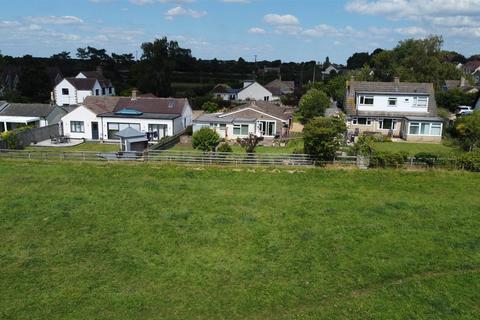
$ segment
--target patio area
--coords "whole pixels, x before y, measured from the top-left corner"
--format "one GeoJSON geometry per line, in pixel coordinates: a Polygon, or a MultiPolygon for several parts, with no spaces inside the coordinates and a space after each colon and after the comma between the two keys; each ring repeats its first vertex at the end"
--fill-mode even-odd
{"type": "Polygon", "coordinates": [[[51,139],[49,139],[37,143],[36,145],[32,144],[32,146],[45,147],[56,147],[60,148],[65,147],[71,147],[79,145],[85,142],[84,141],[83,139],[69,139],[61,142],[55,141],[51,139]]]}

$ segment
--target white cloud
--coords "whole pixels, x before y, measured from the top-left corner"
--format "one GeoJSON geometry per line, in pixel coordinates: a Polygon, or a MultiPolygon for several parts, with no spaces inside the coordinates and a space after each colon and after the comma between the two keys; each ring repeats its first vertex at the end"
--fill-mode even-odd
{"type": "Polygon", "coordinates": [[[248,33],[253,34],[266,34],[266,31],[264,29],[257,27],[253,27],[248,30],[248,33]]]}
{"type": "Polygon", "coordinates": [[[142,6],[143,5],[147,5],[157,3],[174,3],[179,4],[192,3],[196,1],[194,0],[128,0],[133,4],[142,6]]]}
{"type": "Polygon", "coordinates": [[[207,13],[206,11],[197,11],[190,9],[183,8],[182,6],[178,6],[173,8],[172,8],[165,13],[165,18],[168,20],[172,20],[175,18],[173,17],[182,16],[188,16],[194,18],[200,18],[208,14],[207,13]]]}
{"type": "Polygon", "coordinates": [[[353,0],[347,3],[345,7],[347,11],[368,15],[386,15],[392,18],[415,18],[425,16],[444,16],[461,15],[468,16],[480,14],[480,0],[393,0],[378,0],[374,1],[358,0],[353,0]]]}
{"type": "Polygon", "coordinates": [[[420,27],[414,26],[412,26],[410,27],[397,28],[396,27],[395,32],[404,36],[414,37],[419,36],[423,36],[427,35],[428,32],[424,29],[420,27]]]}
{"type": "Polygon", "coordinates": [[[268,14],[264,16],[264,21],[269,24],[276,25],[299,25],[300,23],[299,19],[296,17],[290,14],[283,15],[275,14],[268,14]]]}
{"type": "Polygon", "coordinates": [[[83,24],[84,22],[82,19],[75,16],[38,16],[34,17],[27,17],[26,20],[32,23],[38,24],[55,25],[64,25],[79,24],[83,24]]]}

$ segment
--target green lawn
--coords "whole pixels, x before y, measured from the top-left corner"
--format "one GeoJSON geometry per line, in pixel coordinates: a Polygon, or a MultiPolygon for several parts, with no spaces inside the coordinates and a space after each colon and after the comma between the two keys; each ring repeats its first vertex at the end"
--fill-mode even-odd
{"type": "Polygon", "coordinates": [[[30,146],[24,149],[26,150],[33,151],[46,151],[67,152],[95,151],[100,152],[115,152],[119,151],[119,144],[111,144],[91,142],[86,142],[72,147],[48,147],[30,146]]]}
{"type": "MultiPolygon", "coordinates": [[[[298,139],[296,140],[292,140],[287,143],[286,147],[280,147],[258,146],[256,149],[256,153],[260,153],[283,154],[290,154],[297,150],[303,150],[303,139],[298,139]]],[[[193,149],[192,145],[177,145],[169,150],[177,151],[200,152],[202,151],[193,149]]],[[[232,148],[234,153],[245,153],[245,150],[241,146],[237,145],[230,144],[232,148]]]]}
{"type": "Polygon", "coordinates": [[[442,155],[443,154],[447,155],[462,152],[457,148],[452,147],[442,144],[415,143],[399,142],[383,142],[375,144],[375,148],[379,151],[400,152],[408,152],[411,156],[421,152],[426,152],[438,154],[442,155]]]}
{"type": "Polygon", "coordinates": [[[315,169],[293,170],[206,168],[119,164],[17,162],[2,160],[0,166],[2,191],[0,195],[0,319],[387,319],[479,319],[480,312],[480,175],[466,172],[427,171],[423,172],[391,171],[338,171],[315,169]]]}

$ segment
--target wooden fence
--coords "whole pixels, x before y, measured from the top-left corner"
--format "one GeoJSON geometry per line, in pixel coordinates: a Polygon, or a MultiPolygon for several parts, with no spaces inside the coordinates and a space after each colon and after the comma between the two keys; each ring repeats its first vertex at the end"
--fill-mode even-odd
{"type": "Polygon", "coordinates": [[[61,150],[45,151],[9,150],[0,150],[0,158],[18,159],[39,160],[84,161],[127,161],[150,162],[160,162],[207,165],[246,165],[269,166],[315,166],[315,161],[309,155],[301,154],[251,154],[229,153],[212,153],[169,151],[155,150],[157,151],[133,152],[103,153],[99,152],[62,152],[61,150]]]}

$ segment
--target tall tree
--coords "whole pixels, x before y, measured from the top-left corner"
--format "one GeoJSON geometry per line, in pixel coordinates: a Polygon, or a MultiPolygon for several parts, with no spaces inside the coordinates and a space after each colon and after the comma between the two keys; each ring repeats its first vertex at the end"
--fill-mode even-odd
{"type": "Polygon", "coordinates": [[[357,53],[354,53],[347,61],[347,68],[351,70],[359,69],[365,65],[370,63],[370,54],[367,52],[361,52],[357,53]]]}
{"type": "Polygon", "coordinates": [[[158,96],[168,96],[172,94],[171,85],[171,76],[177,61],[191,59],[191,50],[180,48],[176,41],[170,41],[165,37],[161,39],[157,39],[153,42],[143,43],[141,47],[143,52],[140,62],[134,68],[134,76],[136,80],[137,86],[142,92],[151,92],[158,96]]]}
{"type": "Polygon", "coordinates": [[[323,116],[326,109],[330,106],[330,101],[326,93],[320,90],[316,89],[310,89],[306,94],[301,97],[299,104],[300,114],[302,115],[304,124],[311,119],[317,116],[323,116]]]}
{"type": "Polygon", "coordinates": [[[46,67],[43,63],[29,55],[22,57],[22,68],[19,80],[18,90],[21,96],[26,97],[28,102],[35,102],[44,103],[49,101],[51,88],[50,85],[50,80],[46,71],[46,67]]]}
{"type": "Polygon", "coordinates": [[[70,54],[70,52],[64,51],[61,52],[53,55],[51,57],[52,60],[58,60],[62,61],[69,60],[71,59],[70,54]]]}

